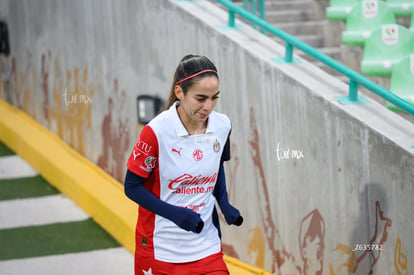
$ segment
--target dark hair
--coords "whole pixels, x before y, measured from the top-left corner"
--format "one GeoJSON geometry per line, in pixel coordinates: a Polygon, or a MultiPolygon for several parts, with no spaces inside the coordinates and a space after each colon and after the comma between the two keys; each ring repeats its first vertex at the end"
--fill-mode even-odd
{"type": "Polygon", "coordinates": [[[189,54],[183,57],[177,67],[174,76],[172,84],[166,105],[167,110],[174,102],[178,100],[175,94],[175,86],[179,85],[183,91],[184,94],[186,94],[189,88],[197,81],[201,78],[207,76],[214,76],[218,78],[217,70],[215,66],[207,57],[203,56],[189,54]],[[198,75],[185,80],[184,79],[192,75],[200,72],[205,70],[214,70],[204,72],[198,75]],[[177,84],[180,80],[181,82],[177,84]]]}

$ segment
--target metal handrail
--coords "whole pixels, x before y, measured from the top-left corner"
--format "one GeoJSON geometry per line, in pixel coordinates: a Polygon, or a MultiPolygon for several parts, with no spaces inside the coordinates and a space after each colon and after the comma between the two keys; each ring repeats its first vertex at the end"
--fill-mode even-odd
{"type": "Polygon", "coordinates": [[[246,10],[251,11],[254,15],[259,14],[259,17],[264,20],[265,20],[265,1],[263,0],[243,0],[243,8],[246,10]],[[259,1],[259,12],[257,12],[257,1],[259,1]],[[250,6],[249,4],[250,2],[250,6]]]}
{"type": "MultiPolygon", "coordinates": [[[[243,8],[246,10],[250,11],[252,14],[257,15],[263,20],[265,20],[265,1],[263,0],[243,0],[243,8]],[[257,1],[259,1],[259,11],[257,11],[257,1]],[[250,6],[249,4],[250,2],[250,6]]],[[[265,34],[265,30],[263,29],[259,30],[264,34],[265,34]]],[[[254,23],[253,26],[256,30],[257,28],[257,27],[254,23]]]]}
{"type": "Polygon", "coordinates": [[[406,111],[412,115],[414,115],[414,105],[403,99],[349,68],[305,43],[277,28],[246,10],[227,0],[217,0],[215,1],[227,7],[229,15],[228,27],[233,28],[235,27],[235,15],[238,14],[245,19],[260,27],[262,29],[282,39],[286,42],[285,49],[285,55],[284,59],[286,63],[292,63],[293,59],[293,51],[294,47],[315,58],[344,75],[348,77],[350,81],[349,86],[349,101],[354,102],[358,102],[358,84],[364,87],[388,101],[406,111]]]}

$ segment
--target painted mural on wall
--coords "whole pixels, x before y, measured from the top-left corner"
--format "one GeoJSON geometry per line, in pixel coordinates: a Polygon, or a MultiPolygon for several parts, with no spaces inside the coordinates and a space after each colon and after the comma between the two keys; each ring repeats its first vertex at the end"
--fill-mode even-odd
{"type": "Polygon", "coordinates": [[[113,93],[108,99],[107,106],[108,104],[108,112],[106,113],[102,123],[101,131],[103,140],[102,153],[99,157],[97,164],[105,170],[109,172],[117,179],[122,182],[125,175],[126,168],[124,163],[125,159],[125,153],[129,151],[131,146],[130,143],[130,136],[128,127],[129,121],[128,117],[124,118],[119,117],[116,119],[114,115],[114,110],[124,110],[127,99],[125,90],[119,91],[118,81],[116,78],[113,83],[113,93]]]}
{"type": "Polygon", "coordinates": [[[32,56],[28,52],[27,57],[29,60],[28,64],[21,71],[17,71],[17,64],[15,58],[7,58],[2,56],[0,66],[1,73],[0,94],[1,98],[21,109],[28,110],[30,115],[34,115],[34,104],[30,104],[32,99],[33,82],[36,80],[35,71],[32,65],[32,56]]]}
{"type": "MultiPolygon", "coordinates": [[[[373,274],[374,268],[380,259],[385,243],[390,242],[388,231],[392,224],[392,219],[384,215],[380,201],[375,201],[375,226],[369,231],[373,233],[368,243],[351,246],[339,242],[335,247],[326,247],[325,242],[325,237],[329,230],[329,225],[326,225],[322,213],[317,209],[310,210],[297,226],[298,232],[297,245],[301,254],[295,256],[292,248],[287,245],[281,236],[270,205],[270,196],[261,157],[260,139],[254,109],[250,109],[250,123],[251,135],[249,140],[250,152],[257,173],[256,192],[257,196],[256,201],[261,203],[258,212],[261,223],[249,229],[250,237],[247,249],[253,263],[258,267],[265,268],[265,257],[270,257],[272,262],[271,271],[281,275],[316,275],[327,274],[332,275],[355,274],[373,274]]],[[[394,263],[397,274],[407,274],[407,258],[402,249],[402,242],[398,236],[395,246],[394,263]]],[[[233,159],[235,163],[230,170],[230,178],[234,178],[238,165],[237,148],[235,145],[232,149],[233,159]]],[[[234,195],[234,182],[229,181],[229,193],[234,195]]]]}
{"type": "Polygon", "coordinates": [[[397,237],[396,246],[395,244],[394,260],[394,264],[397,275],[408,275],[407,264],[407,256],[402,251],[402,246],[401,241],[399,237],[397,237]]]}
{"type": "Polygon", "coordinates": [[[126,94],[125,90],[120,91],[117,78],[113,79],[111,88],[102,84],[106,81],[99,76],[91,76],[88,68],[75,67],[71,69],[65,68],[61,55],[49,52],[42,54],[40,60],[35,60],[32,54],[28,53],[26,59],[28,64],[19,64],[14,56],[7,60],[3,60],[1,68],[2,72],[2,77],[0,85],[0,96],[8,102],[29,114],[29,115],[54,132],[75,150],[93,160],[98,153],[98,158],[95,162],[119,181],[123,180],[125,170],[124,167],[130,145],[130,137],[128,127],[129,119],[120,115],[119,110],[125,110],[126,94]],[[93,117],[93,109],[103,107],[93,103],[95,96],[103,96],[109,94],[107,101],[107,112],[103,118],[93,117]],[[100,153],[87,151],[89,141],[102,143],[102,149],[100,153]],[[93,131],[97,128],[101,128],[102,141],[93,141],[93,131]],[[11,65],[8,73],[4,65],[8,61],[11,65]]]}
{"type": "MultiPolygon", "coordinates": [[[[101,134],[101,150],[94,156],[95,162],[121,182],[124,175],[124,162],[130,150],[129,118],[118,114],[118,110],[124,110],[127,100],[127,93],[116,78],[104,81],[100,76],[92,76],[86,67],[65,68],[61,55],[47,52],[38,61],[28,52],[26,59],[27,63],[20,65],[14,57],[9,58],[9,71],[1,67],[0,97],[21,109],[50,129],[80,153],[87,154],[87,142],[94,131],[101,134]],[[107,93],[104,106],[94,105],[96,97],[107,93]],[[94,108],[104,108],[105,112],[102,118],[93,117],[94,108]],[[109,82],[110,86],[102,84],[109,82]]],[[[328,246],[326,238],[329,234],[334,234],[325,222],[323,209],[309,209],[296,226],[297,240],[294,247],[283,238],[271,205],[271,195],[268,188],[270,184],[266,178],[261,153],[261,144],[254,109],[250,108],[250,128],[249,149],[257,179],[255,187],[256,201],[261,203],[258,208],[259,223],[247,229],[249,233],[249,240],[242,249],[246,249],[252,264],[281,274],[314,275],[327,274],[332,275],[355,274],[373,274],[375,267],[382,259],[384,245],[394,248],[393,259],[395,272],[399,275],[408,275],[408,259],[403,240],[398,236],[390,236],[389,230],[392,226],[392,217],[385,216],[381,200],[376,200],[372,206],[375,210],[374,225],[369,231],[373,233],[367,243],[353,246],[340,242],[333,246],[328,246]],[[265,265],[269,258],[272,263],[270,267],[265,265]]],[[[235,180],[241,160],[238,155],[238,145],[232,143],[232,159],[227,170],[229,176],[228,187],[230,201],[234,200],[237,193],[235,180]]],[[[223,249],[227,255],[239,258],[238,247],[224,242],[223,249]]]]}

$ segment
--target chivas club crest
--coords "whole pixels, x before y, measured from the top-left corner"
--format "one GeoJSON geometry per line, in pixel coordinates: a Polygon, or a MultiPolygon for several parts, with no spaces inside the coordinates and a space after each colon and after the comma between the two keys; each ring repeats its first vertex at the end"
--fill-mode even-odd
{"type": "Polygon", "coordinates": [[[213,144],[213,148],[214,152],[217,152],[215,153],[219,152],[220,148],[220,144],[218,140],[219,139],[215,139],[214,143],[213,144]]]}

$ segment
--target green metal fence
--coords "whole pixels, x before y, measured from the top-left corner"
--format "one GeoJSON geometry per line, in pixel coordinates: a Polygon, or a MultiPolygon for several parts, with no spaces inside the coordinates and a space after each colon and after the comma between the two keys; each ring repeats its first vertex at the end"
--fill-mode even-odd
{"type": "Polygon", "coordinates": [[[286,42],[285,49],[285,54],[284,61],[287,63],[293,63],[293,50],[296,48],[313,57],[339,72],[348,77],[350,81],[349,86],[349,93],[347,99],[350,103],[359,103],[364,102],[358,95],[358,86],[360,85],[411,114],[414,115],[414,105],[406,101],[389,91],[349,68],[301,41],[288,34],[268,23],[263,19],[250,12],[246,9],[242,8],[228,0],[217,0],[215,1],[227,7],[229,15],[228,27],[235,28],[235,20],[236,14],[258,26],[263,30],[272,34],[282,39],[286,42]]]}

